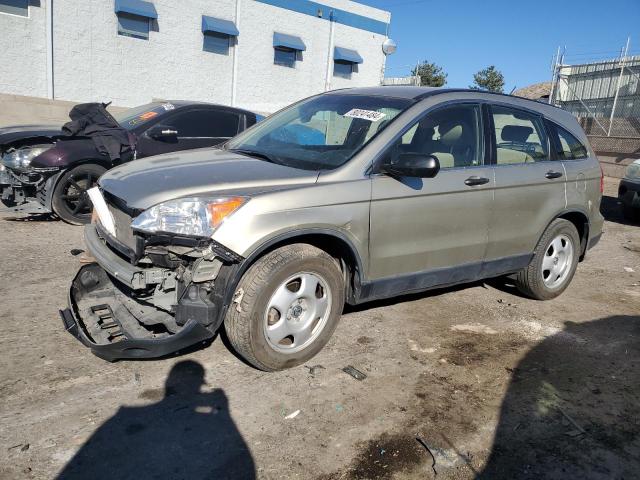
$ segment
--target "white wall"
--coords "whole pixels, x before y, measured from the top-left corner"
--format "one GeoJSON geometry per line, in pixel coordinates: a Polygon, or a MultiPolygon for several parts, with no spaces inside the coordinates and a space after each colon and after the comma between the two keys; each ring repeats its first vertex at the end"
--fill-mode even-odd
{"type": "Polygon", "coordinates": [[[29,17],[24,17],[0,13],[0,93],[41,97],[47,97],[47,41],[45,0],[41,0],[41,7],[29,6],[29,17]]]}
{"type": "Polygon", "coordinates": [[[238,106],[266,112],[273,112],[299,99],[324,90],[330,25],[328,21],[249,0],[242,0],[238,57],[237,100],[238,106]],[[294,69],[274,64],[273,31],[301,37],[306,46],[306,51],[302,52],[302,61],[297,61],[294,69]]]}
{"type": "MultiPolygon", "coordinates": [[[[237,57],[235,105],[261,112],[272,112],[302,98],[326,90],[327,62],[333,67],[333,50],[330,46],[330,21],[250,0],[152,0],[158,14],[158,31],[151,31],[148,41],[117,35],[117,18],[114,12],[114,0],[55,0],[53,14],[55,99],[75,101],[112,101],[115,105],[132,106],[148,102],[155,98],[200,100],[231,105],[234,53],[237,57]],[[201,15],[236,21],[240,31],[236,46],[231,48],[228,56],[202,51],[201,15]],[[273,31],[300,36],[308,47],[294,68],[273,65],[273,31]],[[240,2],[239,21],[236,17],[236,1],[240,2]]],[[[45,0],[40,0],[43,8],[31,7],[30,19],[0,15],[0,43],[3,67],[0,71],[0,93],[47,96],[45,0]]],[[[329,89],[379,84],[384,58],[381,49],[385,36],[334,22],[334,45],[357,50],[364,60],[350,79],[336,78],[329,70],[329,89]]],[[[326,5],[387,22],[389,13],[347,0],[323,0],[326,5]]]]}
{"type": "Polygon", "coordinates": [[[202,48],[201,18],[203,14],[233,20],[235,11],[234,0],[194,1],[155,0],[154,4],[158,13],[158,31],[150,31],[149,41],[117,35],[117,19],[112,1],[98,0],[54,0],[55,61],[56,98],[83,101],[112,100],[114,104],[131,106],[147,102],[153,98],[182,99],[229,103],[231,96],[232,57],[205,52],[202,48]]]}
{"type": "Polygon", "coordinates": [[[385,60],[385,56],[382,51],[382,45],[386,38],[385,36],[339,24],[335,24],[334,29],[334,40],[335,46],[352,49],[356,49],[364,61],[357,66],[358,71],[353,73],[350,79],[346,79],[332,76],[329,78],[330,84],[330,89],[354,87],[379,85],[382,79],[382,69],[385,60]]]}

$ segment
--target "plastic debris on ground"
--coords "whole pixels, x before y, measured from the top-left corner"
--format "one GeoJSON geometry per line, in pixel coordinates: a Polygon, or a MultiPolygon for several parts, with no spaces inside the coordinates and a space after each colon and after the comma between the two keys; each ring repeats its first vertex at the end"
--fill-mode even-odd
{"type": "Polygon", "coordinates": [[[367,375],[353,367],[353,366],[350,365],[343,368],[342,371],[346,373],[351,376],[357,380],[361,381],[367,378],[367,375]]]}

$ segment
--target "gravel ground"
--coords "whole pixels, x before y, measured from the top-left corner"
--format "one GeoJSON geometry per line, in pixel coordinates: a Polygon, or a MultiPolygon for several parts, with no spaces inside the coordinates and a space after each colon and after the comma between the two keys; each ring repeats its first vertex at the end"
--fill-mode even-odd
{"type": "Polygon", "coordinates": [[[81,229],[47,219],[20,220],[0,217],[0,320],[0,478],[159,478],[182,479],[216,478],[393,479],[445,479],[496,478],[628,479],[640,477],[640,342],[640,227],[625,224],[618,214],[614,197],[618,181],[607,180],[603,210],[607,218],[605,237],[580,266],[572,284],[562,296],[550,302],[529,301],[514,293],[508,282],[494,281],[415,295],[348,309],[328,346],[306,366],[278,373],[260,373],[233,356],[219,337],[206,347],[164,360],[108,363],[95,357],[62,329],[57,310],[65,306],[67,288],[80,262],[69,251],[82,247],[81,229]],[[340,370],[349,364],[368,375],[360,382],[340,370]]]}

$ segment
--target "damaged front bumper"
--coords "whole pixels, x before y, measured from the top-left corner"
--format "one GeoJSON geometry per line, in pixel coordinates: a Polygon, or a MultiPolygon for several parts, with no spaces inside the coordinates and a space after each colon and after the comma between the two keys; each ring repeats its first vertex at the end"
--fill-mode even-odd
{"type": "Polygon", "coordinates": [[[220,303],[213,299],[220,299],[213,280],[218,276],[222,263],[212,270],[210,265],[215,265],[217,261],[209,262],[209,269],[202,267],[205,259],[198,259],[186,269],[177,269],[134,265],[113,251],[102,236],[107,236],[93,224],[85,226],[85,241],[88,251],[98,262],[82,266],[73,281],[69,293],[68,308],[60,312],[65,328],[98,356],[106,360],[161,357],[211,339],[221,324],[220,303]],[[193,280],[195,275],[204,275],[209,275],[206,282],[193,280]]]}
{"type": "Polygon", "coordinates": [[[101,296],[106,293],[110,300],[116,300],[115,294],[109,295],[113,290],[113,284],[104,271],[96,264],[90,264],[82,267],[73,281],[68,300],[69,308],[60,311],[61,316],[65,329],[89,348],[97,356],[108,361],[114,361],[120,359],[136,359],[161,357],[205,341],[213,337],[213,333],[196,320],[190,319],[179,332],[173,335],[155,338],[136,337],[136,331],[140,328],[124,306],[106,299],[101,296]],[[81,307],[84,315],[79,314],[81,307]]]}

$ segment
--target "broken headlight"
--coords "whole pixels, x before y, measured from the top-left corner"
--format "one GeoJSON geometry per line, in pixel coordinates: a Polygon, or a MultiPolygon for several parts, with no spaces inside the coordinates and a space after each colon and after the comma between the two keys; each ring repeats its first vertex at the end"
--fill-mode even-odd
{"type": "Polygon", "coordinates": [[[625,177],[631,179],[640,179],[640,160],[636,160],[627,166],[625,173],[625,177]]]}
{"type": "Polygon", "coordinates": [[[51,147],[36,147],[32,148],[27,148],[15,150],[12,152],[5,154],[2,158],[3,165],[10,169],[22,172],[30,170],[30,165],[32,160],[50,148],[51,147]]]}
{"type": "Polygon", "coordinates": [[[163,232],[189,236],[210,237],[218,226],[230,215],[243,205],[249,199],[242,197],[231,197],[213,198],[194,197],[173,200],[161,203],[146,210],[132,221],[131,225],[134,230],[151,233],[159,233],[163,232]]]}

